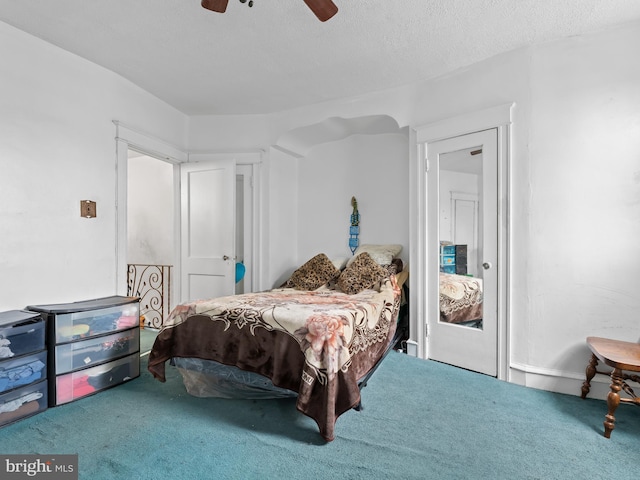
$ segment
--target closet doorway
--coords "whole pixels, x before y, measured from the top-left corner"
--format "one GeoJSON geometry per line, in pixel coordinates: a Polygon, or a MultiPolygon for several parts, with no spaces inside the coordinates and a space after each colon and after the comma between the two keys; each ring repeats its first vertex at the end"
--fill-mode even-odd
{"type": "Polygon", "coordinates": [[[497,213],[497,129],[484,131],[429,143],[426,150],[429,163],[427,179],[429,213],[427,241],[427,253],[431,266],[428,272],[429,298],[428,324],[427,328],[429,358],[497,377],[498,342],[497,313],[498,284],[496,267],[498,258],[497,213]]]}
{"type": "Polygon", "coordinates": [[[412,255],[411,300],[411,340],[416,342],[415,353],[418,357],[435,360],[508,380],[509,364],[509,275],[509,152],[511,116],[514,104],[504,104],[417,127],[415,131],[416,153],[414,174],[412,178],[412,216],[418,220],[411,234],[416,247],[412,255]],[[470,303],[476,303],[476,311],[469,314],[477,318],[452,315],[452,309],[441,309],[441,287],[454,293],[449,300],[456,302],[474,289],[482,289],[481,296],[466,296],[470,303]],[[441,281],[441,273],[452,273],[470,281],[461,287],[441,281]],[[464,267],[456,272],[458,262],[464,267]],[[457,180],[466,176],[466,183],[457,180]],[[463,325],[455,323],[462,318],[463,325]]]}

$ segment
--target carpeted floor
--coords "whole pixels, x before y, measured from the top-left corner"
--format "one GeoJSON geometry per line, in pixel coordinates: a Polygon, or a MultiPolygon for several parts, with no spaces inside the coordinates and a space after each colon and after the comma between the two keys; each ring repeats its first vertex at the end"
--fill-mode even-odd
{"type": "Polygon", "coordinates": [[[602,436],[602,423],[606,408],[605,402],[529,389],[431,361],[425,361],[394,352],[389,355],[363,391],[363,412],[349,411],[337,421],[335,441],[324,443],[313,421],[296,411],[295,400],[233,400],[191,397],[186,393],[178,372],[169,366],[167,383],[156,382],[146,370],[147,357],[142,357],[141,378],[92,396],[44,412],[0,429],[0,454],[78,453],[80,479],[119,479],[422,479],[637,479],[640,438],[640,410],[624,404],[619,408],[617,426],[609,441],[602,436]]]}
{"type": "Polygon", "coordinates": [[[140,348],[141,356],[144,357],[146,356],[153,346],[153,341],[154,343],[156,337],[160,330],[153,330],[148,328],[140,329],[140,348]]]}

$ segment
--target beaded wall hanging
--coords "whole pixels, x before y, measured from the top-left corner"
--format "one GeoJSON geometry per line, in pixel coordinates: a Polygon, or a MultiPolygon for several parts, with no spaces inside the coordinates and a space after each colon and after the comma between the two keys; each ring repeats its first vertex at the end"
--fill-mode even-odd
{"type": "Polygon", "coordinates": [[[351,205],[353,209],[350,218],[351,223],[349,233],[350,233],[349,240],[349,247],[353,255],[359,244],[358,236],[359,234],[359,225],[360,215],[358,211],[358,207],[356,198],[352,197],[351,201],[351,205]]]}

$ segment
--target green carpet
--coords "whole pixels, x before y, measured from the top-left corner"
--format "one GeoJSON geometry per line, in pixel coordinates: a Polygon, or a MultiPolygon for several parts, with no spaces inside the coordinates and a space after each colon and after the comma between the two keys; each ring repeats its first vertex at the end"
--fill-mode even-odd
{"type": "Polygon", "coordinates": [[[153,346],[156,337],[159,331],[149,329],[145,328],[140,330],[140,350],[142,357],[146,356],[153,346]]]}
{"type": "Polygon", "coordinates": [[[44,412],[0,429],[0,453],[7,454],[79,454],[80,479],[391,479],[550,479],[637,478],[637,461],[640,444],[640,409],[620,405],[617,425],[609,441],[602,436],[605,402],[529,389],[431,361],[425,361],[394,352],[388,356],[363,391],[363,412],[349,411],[337,421],[335,441],[324,443],[313,421],[296,411],[294,399],[258,400],[202,399],[188,396],[174,367],[167,367],[168,381],[163,384],[153,379],[146,369],[147,357],[142,357],[142,377],[98,394],[44,412]]]}

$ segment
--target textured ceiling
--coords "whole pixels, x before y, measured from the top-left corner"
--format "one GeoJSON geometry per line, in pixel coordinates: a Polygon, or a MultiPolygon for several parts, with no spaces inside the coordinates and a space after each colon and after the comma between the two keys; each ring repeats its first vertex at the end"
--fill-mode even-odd
{"type": "Polygon", "coordinates": [[[236,114],[276,112],[333,99],[344,98],[414,83],[449,72],[503,52],[526,45],[597,30],[610,26],[640,19],[640,0],[333,0],[339,7],[338,14],[325,23],[319,22],[302,0],[255,0],[252,9],[236,0],[230,0],[226,13],[220,14],[202,9],[199,0],[0,0],[0,20],[63,48],[117,73],[187,114],[236,114]]]}

